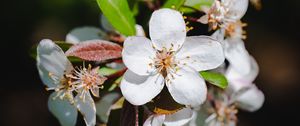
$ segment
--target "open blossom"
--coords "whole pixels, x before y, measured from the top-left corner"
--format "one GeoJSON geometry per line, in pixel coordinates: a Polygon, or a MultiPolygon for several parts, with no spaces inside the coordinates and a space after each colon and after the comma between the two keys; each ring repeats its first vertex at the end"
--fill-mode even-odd
{"type": "Polygon", "coordinates": [[[144,37],[129,37],[125,40],[122,55],[124,63],[128,68],[120,85],[122,93],[129,102],[135,105],[141,105],[147,103],[160,93],[166,83],[168,90],[175,101],[181,104],[194,106],[199,105],[205,101],[207,90],[204,79],[199,76],[198,72],[215,68],[224,62],[223,50],[219,42],[209,37],[203,36],[198,36],[186,37],[186,28],[184,20],[181,14],[175,10],[167,9],[160,9],[153,13],[149,24],[151,41],[144,37]]]}
{"type": "Polygon", "coordinates": [[[251,66],[250,62],[251,58],[249,53],[246,49],[244,42],[241,37],[235,37],[229,36],[224,39],[225,31],[224,29],[219,29],[221,30],[217,30],[212,36],[214,38],[220,41],[222,44],[224,51],[225,58],[229,61],[229,62],[240,74],[244,74],[244,75],[250,72],[251,66]]]}
{"type": "Polygon", "coordinates": [[[144,122],[143,126],[162,126],[164,123],[164,126],[182,126],[186,124],[192,119],[193,115],[193,111],[189,108],[184,108],[175,113],[167,115],[163,114],[159,115],[160,114],[155,114],[148,117],[148,119],[144,122]]]}
{"type": "Polygon", "coordinates": [[[56,45],[55,43],[48,39],[43,39],[40,43],[37,48],[37,65],[39,72],[41,78],[43,82],[47,87],[47,90],[53,90],[55,91],[51,96],[48,103],[50,109],[58,118],[62,124],[69,122],[65,125],[70,125],[75,124],[77,115],[77,110],[75,113],[72,108],[76,107],[83,115],[85,121],[87,125],[95,125],[96,121],[96,111],[94,102],[89,92],[89,89],[94,96],[99,96],[99,89],[102,85],[106,78],[101,76],[97,73],[96,69],[91,69],[91,65],[87,70],[86,68],[78,69],[74,69],[71,63],[67,58],[61,48],[56,45]],[[57,111],[56,106],[65,108],[65,111],[57,111]],[[77,92],[77,96],[74,99],[73,92],[77,92]],[[65,112],[68,110],[73,112],[65,112]],[[70,120],[69,117],[74,117],[70,120]],[[59,99],[56,98],[59,97],[59,99]],[[65,119],[68,118],[68,120],[65,119]]]}
{"type": "Polygon", "coordinates": [[[249,0],[215,0],[212,6],[208,11],[207,9],[206,15],[200,18],[199,21],[200,22],[205,24],[209,23],[211,26],[213,30],[217,29],[218,27],[225,28],[231,23],[233,23],[239,20],[243,17],[247,10],[248,6],[249,0]]]}
{"type": "Polygon", "coordinates": [[[237,104],[239,108],[252,112],[258,110],[263,104],[265,98],[264,95],[253,83],[258,74],[258,66],[254,58],[250,56],[249,65],[250,63],[250,70],[247,74],[241,73],[235,69],[237,68],[231,65],[227,70],[225,74],[227,78],[229,83],[229,87],[228,88],[229,92],[234,93],[232,97],[234,98],[232,98],[237,104]]]}
{"type": "MultiPolygon", "coordinates": [[[[200,114],[204,115],[208,115],[205,121],[206,125],[211,126],[235,126],[237,122],[237,115],[238,109],[240,109],[251,112],[255,111],[262,107],[265,98],[263,93],[253,83],[258,74],[258,66],[254,58],[250,56],[244,47],[243,42],[235,44],[238,46],[239,52],[238,51],[230,53],[233,57],[230,57],[236,59],[233,61],[238,63],[230,63],[228,67],[225,72],[225,75],[228,81],[228,87],[225,91],[215,90],[212,88],[209,93],[209,98],[205,105],[201,107],[202,111],[198,112],[198,116],[200,114]],[[247,62],[249,63],[242,63],[247,62]]],[[[190,126],[196,125],[196,122],[191,121],[190,126]]]]}
{"type": "Polygon", "coordinates": [[[224,92],[221,99],[214,99],[214,104],[215,102],[214,109],[215,111],[206,119],[206,123],[210,126],[223,126],[221,125],[235,126],[237,122],[237,115],[238,109],[242,109],[246,111],[252,112],[257,110],[262,107],[264,100],[264,95],[253,83],[253,81],[256,77],[258,73],[258,68],[256,63],[254,59],[252,57],[251,60],[251,65],[252,63],[251,71],[246,75],[242,75],[238,73],[238,72],[234,70],[234,67],[229,67],[227,71],[226,76],[228,78],[229,86],[226,93],[224,92]]]}

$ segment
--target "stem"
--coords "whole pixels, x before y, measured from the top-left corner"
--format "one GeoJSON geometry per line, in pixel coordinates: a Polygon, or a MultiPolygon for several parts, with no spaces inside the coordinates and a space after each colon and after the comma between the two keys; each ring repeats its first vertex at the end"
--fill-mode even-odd
{"type": "Polygon", "coordinates": [[[135,122],[135,126],[139,126],[139,113],[138,106],[134,106],[135,110],[135,120],[136,118],[135,122]]]}
{"type": "Polygon", "coordinates": [[[156,10],[156,8],[152,1],[153,0],[145,0],[145,2],[148,8],[152,11],[156,10]]]}
{"type": "Polygon", "coordinates": [[[197,22],[200,23],[198,20],[198,18],[190,17],[191,16],[186,16],[186,20],[193,22],[197,22]]]}

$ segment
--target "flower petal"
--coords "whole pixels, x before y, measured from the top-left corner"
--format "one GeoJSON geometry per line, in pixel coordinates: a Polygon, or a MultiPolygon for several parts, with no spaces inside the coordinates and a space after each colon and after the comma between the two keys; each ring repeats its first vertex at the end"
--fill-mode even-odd
{"type": "Polygon", "coordinates": [[[101,121],[105,122],[106,124],[108,121],[108,119],[110,114],[111,108],[116,101],[121,97],[120,94],[119,94],[115,92],[111,93],[110,93],[102,97],[101,100],[96,103],[96,114],[100,117],[101,121]]]}
{"type": "Polygon", "coordinates": [[[199,73],[194,70],[186,68],[184,69],[180,69],[175,73],[177,74],[173,74],[174,79],[173,77],[172,79],[171,75],[167,75],[170,79],[166,84],[171,95],[175,101],[181,104],[186,105],[197,106],[203,103],[206,99],[207,92],[207,88],[204,80],[200,77],[199,73]]]}
{"type": "Polygon", "coordinates": [[[236,102],[239,108],[252,112],[257,110],[262,107],[262,106],[264,102],[265,97],[263,93],[254,85],[254,84],[250,86],[248,90],[243,93],[242,93],[238,96],[237,97],[236,102]]]}
{"type": "Polygon", "coordinates": [[[220,42],[222,45],[224,41],[225,32],[224,29],[220,29],[216,31],[210,36],[220,42]]]}
{"type": "Polygon", "coordinates": [[[248,8],[248,6],[249,0],[225,0],[225,2],[229,3],[229,7],[228,5],[229,10],[228,15],[231,19],[238,20],[242,18],[245,14],[248,8]]]}
{"type": "Polygon", "coordinates": [[[250,62],[249,54],[245,47],[244,42],[240,39],[226,39],[224,43],[224,51],[226,59],[229,61],[230,65],[236,69],[240,74],[245,74],[249,73],[251,65],[250,62]]]}
{"type": "Polygon", "coordinates": [[[135,26],[136,32],[136,36],[141,36],[145,37],[146,36],[143,28],[141,25],[136,24],[135,26]]]}
{"type": "Polygon", "coordinates": [[[74,44],[78,44],[77,43],[89,40],[99,39],[103,39],[105,37],[105,33],[98,28],[94,27],[89,27],[89,26],[87,27],[79,27],[72,30],[67,34],[66,38],[66,42],[74,44]]]}
{"type": "Polygon", "coordinates": [[[210,37],[204,36],[191,36],[193,37],[188,37],[187,36],[186,41],[183,45],[183,46],[176,55],[176,57],[181,64],[185,64],[191,67],[197,71],[201,71],[213,69],[221,65],[224,61],[224,55],[222,47],[220,43],[214,39],[210,37]]]}
{"type": "Polygon", "coordinates": [[[48,106],[49,110],[59,121],[62,126],[75,126],[77,119],[77,115],[78,113],[76,107],[70,103],[68,99],[63,99],[63,100],[59,98],[55,98],[57,95],[56,91],[49,96],[48,102],[48,106]]]}
{"type": "Polygon", "coordinates": [[[229,88],[233,91],[235,92],[238,91],[244,87],[246,87],[253,84],[251,83],[254,81],[258,74],[259,70],[258,65],[254,58],[251,55],[250,57],[250,66],[251,64],[250,70],[249,72],[245,74],[243,72],[242,74],[233,67],[230,65],[227,70],[225,74],[226,77],[229,83],[229,88]]]}
{"type": "Polygon", "coordinates": [[[124,64],[132,71],[140,75],[149,75],[153,70],[149,64],[153,62],[153,58],[155,57],[155,51],[152,47],[151,42],[150,40],[144,37],[129,37],[125,40],[124,44],[124,48],[122,52],[122,56],[124,64]]]}
{"type": "Polygon", "coordinates": [[[104,30],[108,32],[115,32],[116,31],[113,27],[109,22],[106,17],[102,14],[101,13],[100,19],[101,25],[104,30]]]}
{"type": "Polygon", "coordinates": [[[79,111],[83,116],[84,118],[84,120],[87,126],[95,126],[96,124],[96,111],[95,104],[89,92],[88,92],[84,94],[86,96],[81,97],[81,96],[79,93],[75,98],[75,102],[76,106],[79,111]]]}
{"type": "Polygon", "coordinates": [[[164,47],[168,49],[170,49],[174,45],[173,50],[175,51],[179,48],[181,47],[184,42],[186,35],[186,26],[182,15],[177,11],[170,9],[160,9],[152,13],[152,15],[149,24],[150,36],[152,41],[156,48],[160,50],[164,47]]]}
{"type": "Polygon", "coordinates": [[[193,115],[193,111],[189,108],[185,108],[175,113],[170,115],[166,115],[164,123],[167,126],[184,126],[182,125],[186,124],[192,119],[193,115]]]}
{"type": "Polygon", "coordinates": [[[131,104],[136,105],[142,105],[150,101],[151,100],[160,93],[163,88],[164,84],[164,78],[159,74],[146,76],[142,76],[138,75],[133,72],[129,70],[128,69],[124,75],[124,77],[121,82],[120,86],[122,93],[126,100],[128,100],[131,104]]]}
{"type": "Polygon", "coordinates": [[[46,39],[42,39],[44,40],[41,40],[37,48],[37,65],[39,73],[40,76],[44,84],[48,86],[49,87],[54,87],[59,83],[56,83],[60,81],[55,81],[49,76],[50,72],[52,74],[59,79],[61,79],[66,71],[66,73],[67,73],[71,71],[73,68],[72,64],[70,62],[65,55],[61,48],[55,44],[52,40],[46,39]]]}
{"type": "Polygon", "coordinates": [[[143,126],[162,126],[163,123],[165,119],[165,115],[152,115],[150,116],[149,116],[147,120],[144,122],[143,126]]]}

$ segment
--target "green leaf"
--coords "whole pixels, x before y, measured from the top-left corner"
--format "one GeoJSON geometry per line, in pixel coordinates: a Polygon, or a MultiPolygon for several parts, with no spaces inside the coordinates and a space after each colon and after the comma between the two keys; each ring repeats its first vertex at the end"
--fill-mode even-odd
{"type": "Polygon", "coordinates": [[[134,16],[136,16],[139,12],[139,0],[128,0],[129,7],[131,10],[134,16]]]}
{"type": "Polygon", "coordinates": [[[101,67],[98,72],[100,72],[98,73],[104,76],[107,76],[113,74],[117,72],[117,70],[111,68],[105,67],[101,67]]]}
{"type": "Polygon", "coordinates": [[[172,8],[178,10],[185,2],[185,0],[168,0],[164,3],[163,8],[172,8]]]}
{"type": "Polygon", "coordinates": [[[135,20],[133,14],[130,9],[128,4],[127,0],[97,0],[98,5],[100,8],[102,12],[115,29],[119,31],[122,34],[128,36],[135,35],[135,20]]]}
{"type": "Polygon", "coordinates": [[[205,71],[201,71],[203,72],[200,72],[200,75],[207,81],[214,85],[223,89],[225,89],[228,85],[228,84],[227,80],[225,76],[219,73],[209,72],[205,71]]]}
{"type": "Polygon", "coordinates": [[[115,80],[111,86],[108,90],[108,91],[112,91],[113,90],[117,87],[118,87],[118,86],[121,82],[123,78],[123,76],[120,77],[116,79],[118,80],[115,80]]]}
{"type": "Polygon", "coordinates": [[[184,6],[182,6],[179,10],[182,12],[187,13],[191,13],[196,11],[197,10],[202,10],[204,6],[205,7],[206,6],[207,7],[211,7],[214,1],[215,0],[186,0],[184,4],[184,6]]]}

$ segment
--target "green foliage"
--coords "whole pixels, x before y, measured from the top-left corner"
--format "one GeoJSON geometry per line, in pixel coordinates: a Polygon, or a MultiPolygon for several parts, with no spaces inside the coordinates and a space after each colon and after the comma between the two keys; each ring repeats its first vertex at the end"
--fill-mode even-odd
{"type": "Polygon", "coordinates": [[[107,76],[115,73],[116,72],[118,71],[116,70],[111,68],[105,67],[101,67],[98,72],[100,72],[98,73],[104,76],[107,76]]]}
{"type": "Polygon", "coordinates": [[[97,0],[98,5],[100,8],[102,12],[115,29],[119,31],[120,33],[125,35],[128,36],[135,35],[135,20],[132,12],[129,7],[127,0],[97,0]]]}
{"type": "Polygon", "coordinates": [[[202,10],[204,6],[209,7],[213,4],[214,0],[186,0],[184,4],[184,6],[182,6],[179,10],[185,13],[191,13],[196,11],[197,10],[202,10]]]}
{"type": "Polygon", "coordinates": [[[163,6],[163,8],[172,8],[178,10],[185,2],[185,0],[167,0],[163,6]]]}
{"type": "Polygon", "coordinates": [[[219,73],[210,72],[206,71],[202,71],[201,73],[200,71],[200,74],[205,80],[214,85],[223,89],[224,89],[228,86],[228,82],[225,76],[219,73]]]}

